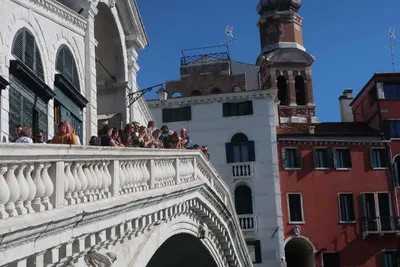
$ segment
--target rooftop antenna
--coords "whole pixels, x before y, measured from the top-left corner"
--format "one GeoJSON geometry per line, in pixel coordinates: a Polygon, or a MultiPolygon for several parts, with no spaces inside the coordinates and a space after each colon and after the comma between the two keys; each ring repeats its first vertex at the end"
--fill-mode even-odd
{"type": "Polygon", "coordinates": [[[226,46],[229,53],[229,44],[237,40],[238,39],[233,36],[234,28],[235,27],[227,25],[225,31],[226,34],[228,38],[228,41],[224,42],[223,45],[227,45],[226,46]]]}
{"type": "Polygon", "coordinates": [[[389,34],[390,44],[391,45],[387,46],[391,51],[392,65],[392,69],[394,73],[395,71],[395,64],[394,47],[399,44],[400,44],[400,42],[394,43],[394,39],[397,37],[395,36],[396,30],[392,28],[389,29],[389,34]]]}

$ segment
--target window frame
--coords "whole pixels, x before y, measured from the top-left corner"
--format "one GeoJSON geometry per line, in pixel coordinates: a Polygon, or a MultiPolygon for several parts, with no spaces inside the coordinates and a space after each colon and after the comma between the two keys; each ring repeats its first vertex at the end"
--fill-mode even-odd
{"type": "Polygon", "coordinates": [[[352,165],[351,149],[348,147],[336,147],[332,148],[332,154],[333,166],[335,170],[342,171],[347,171],[351,170],[353,166],[352,165]],[[338,167],[336,155],[336,152],[339,150],[347,150],[349,151],[350,161],[350,167],[338,167]]]}
{"type": "Polygon", "coordinates": [[[384,83],[386,82],[382,83],[382,90],[384,94],[384,99],[387,100],[396,100],[400,99],[400,84],[392,83],[388,82],[384,83]],[[397,86],[397,90],[396,94],[397,93],[396,97],[392,98],[387,98],[386,95],[385,89],[385,85],[393,86],[397,86]]]}
{"type": "Polygon", "coordinates": [[[395,249],[384,249],[386,250],[381,250],[381,254],[380,252],[381,258],[381,266],[384,267],[390,267],[392,266],[388,266],[383,262],[384,260],[384,254],[397,254],[395,253],[399,254],[399,255],[395,255],[396,259],[397,262],[397,257],[399,257],[400,258],[400,251],[395,249]]]}
{"type": "Polygon", "coordinates": [[[332,156],[329,154],[331,153],[330,148],[326,147],[313,147],[313,151],[314,167],[315,170],[326,170],[331,168],[332,164],[332,156]],[[322,150],[322,149],[326,150],[326,156],[327,166],[325,167],[317,167],[316,164],[316,150],[322,150]]]}
{"type": "Polygon", "coordinates": [[[192,119],[192,107],[190,106],[185,106],[181,107],[177,107],[167,108],[163,108],[161,112],[162,120],[163,123],[183,122],[184,122],[193,120],[192,119]],[[188,112],[187,117],[186,119],[186,117],[182,119],[180,118],[178,119],[166,120],[164,112],[168,111],[171,110],[177,111],[175,110],[181,110],[182,113],[188,112]]]}
{"type": "Polygon", "coordinates": [[[282,147],[281,150],[282,165],[282,169],[287,170],[301,170],[302,168],[302,158],[301,151],[300,147],[282,147]],[[297,155],[298,155],[301,157],[298,159],[299,163],[299,167],[287,167],[286,162],[286,157],[288,148],[289,149],[293,149],[297,151],[296,154],[297,155]],[[282,149],[286,150],[285,151],[285,159],[283,159],[282,149]]]}
{"type": "Polygon", "coordinates": [[[223,115],[224,118],[232,117],[236,117],[249,116],[254,115],[254,111],[253,102],[252,100],[245,100],[247,101],[232,102],[228,102],[222,103],[223,115]],[[240,113],[240,105],[244,105],[244,110],[243,114],[240,113]],[[231,112],[233,108],[234,107],[235,107],[236,113],[234,116],[232,112],[231,112]]]}
{"type": "Polygon", "coordinates": [[[323,267],[327,267],[324,264],[324,254],[337,254],[339,257],[339,267],[340,267],[340,253],[337,251],[324,251],[322,252],[321,253],[321,266],[323,267]]]}
{"type": "Polygon", "coordinates": [[[387,170],[389,167],[389,158],[387,154],[387,149],[386,147],[370,147],[369,151],[370,167],[373,170],[387,170]],[[386,153],[385,152],[386,167],[374,167],[373,164],[373,151],[375,150],[384,150],[386,153]]]}
{"type": "Polygon", "coordinates": [[[399,123],[400,125],[400,119],[388,119],[387,121],[386,119],[387,126],[387,130],[390,132],[386,133],[386,135],[387,137],[392,140],[392,139],[395,140],[400,140],[400,129],[398,135],[396,137],[392,137],[391,134],[391,127],[390,127],[392,123],[399,123]]]}
{"type": "MultiPolygon", "coordinates": [[[[246,240],[246,249],[248,249],[247,246],[254,246],[255,256],[255,261],[252,263],[255,264],[262,263],[261,243],[260,240],[246,240]]],[[[249,252],[248,251],[250,257],[251,256],[249,252]]]]}
{"type": "Polygon", "coordinates": [[[356,216],[356,210],[354,198],[354,193],[352,192],[339,192],[337,196],[338,200],[338,204],[339,218],[339,223],[342,224],[352,224],[357,223],[356,216]],[[341,211],[341,205],[340,196],[342,195],[350,195],[352,196],[353,208],[353,214],[354,220],[352,221],[348,221],[342,220],[341,211]]]}
{"type": "MultiPolygon", "coordinates": [[[[365,211],[364,210],[365,204],[363,200],[362,196],[366,194],[373,194],[374,198],[374,206],[375,212],[374,216],[375,216],[376,223],[378,223],[378,221],[381,216],[379,208],[379,199],[378,195],[381,194],[387,194],[388,196],[389,202],[389,206],[388,208],[390,212],[390,216],[388,217],[394,217],[393,212],[393,208],[392,197],[391,192],[387,191],[362,191],[364,192],[360,192],[361,200],[362,200],[361,203],[362,207],[361,208],[361,217],[365,218],[364,215],[365,215],[365,211]]],[[[375,231],[382,232],[382,230],[377,226],[377,230],[375,231]]]]}
{"type": "Polygon", "coordinates": [[[304,212],[303,197],[301,192],[290,192],[286,194],[287,200],[288,218],[288,224],[294,225],[295,224],[305,224],[304,212]],[[292,221],[291,219],[290,206],[290,202],[289,195],[300,195],[300,201],[301,211],[302,221],[292,221]]]}

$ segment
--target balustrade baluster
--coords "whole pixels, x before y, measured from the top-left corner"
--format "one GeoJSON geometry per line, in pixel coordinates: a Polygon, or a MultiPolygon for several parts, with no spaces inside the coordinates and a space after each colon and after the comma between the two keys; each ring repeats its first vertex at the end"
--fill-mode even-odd
{"type": "Polygon", "coordinates": [[[99,160],[98,162],[94,162],[93,168],[94,174],[94,175],[96,178],[97,182],[96,186],[96,190],[95,192],[97,196],[98,199],[103,199],[104,197],[104,191],[102,187],[103,181],[103,177],[101,173],[100,172],[99,167],[101,163],[99,160]]]}
{"type": "Polygon", "coordinates": [[[120,194],[124,194],[125,192],[125,183],[126,181],[125,174],[123,170],[123,161],[120,161],[119,169],[120,167],[119,174],[120,187],[119,192],[120,194]]]}
{"type": "Polygon", "coordinates": [[[78,171],[77,172],[79,179],[81,183],[81,189],[79,193],[79,197],[83,203],[87,202],[88,200],[87,196],[89,192],[87,189],[88,187],[88,181],[83,171],[83,163],[76,163],[78,167],[78,171]]]}
{"type": "Polygon", "coordinates": [[[93,184],[92,194],[93,196],[93,200],[95,200],[99,199],[99,190],[98,177],[97,177],[95,172],[94,169],[97,163],[93,161],[91,163],[90,161],[89,170],[92,178],[93,184]]]}
{"type": "Polygon", "coordinates": [[[20,215],[27,214],[27,210],[24,206],[24,201],[26,201],[29,195],[29,186],[25,178],[24,174],[24,170],[27,166],[27,165],[22,163],[18,166],[17,171],[17,179],[19,186],[20,190],[20,194],[19,198],[16,203],[16,209],[18,214],[20,215]]]}
{"type": "Polygon", "coordinates": [[[11,218],[12,217],[19,215],[18,214],[15,207],[15,202],[19,199],[20,193],[20,188],[17,180],[15,176],[14,172],[18,165],[16,164],[9,164],[8,169],[8,171],[5,178],[7,183],[10,190],[10,196],[7,203],[6,204],[5,208],[11,218]]]}
{"type": "Polygon", "coordinates": [[[105,192],[107,196],[107,197],[111,197],[110,186],[112,185],[113,181],[112,182],[112,177],[109,170],[109,165],[112,163],[109,161],[108,160],[105,164],[104,168],[107,180],[106,189],[105,187],[105,192]]]}
{"type": "MultiPolygon", "coordinates": [[[[64,181],[64,205],[66,206],[68,205],[68,201],[66,195],[67,197],[67,193],[69,189],[69,179],[66,174],[66,164],[68,164],[64,162],[62,173],[62,174],[64,181]]],[[[69,195],[70,197],[72,196],[70,195],[69,195]]]]}
{"type": "Polygon", "coordinates": [[[125,177],[126,179],[125,183],[126,185],[126,189],[127,193],[133,192],[133,186],[131,176],[131,172],[129,168],[130,166],[130,162],[128,161],[124,161],[124,169],[123,167],[125,177]]]}
{"type": "Polygon", "coordinates": [[[72,194],[75,190],[75,180],[71,172],[71,167],[72,163],[70,162],[65,162],[65,174],[66,178],[68,181],[68,188],[65,188],[66,192],[65,197],[66,200],[68,205],[73,205],[75,204],[75,200],[72,196],[72,194]]]}
{"type": "Polygon", "coordinates": [[[142,183],[144,182],[143,177],[143,168],[142,161],[135,161],[134,166],[135,178],[134,183],[135,191],[142,191],[143,189],[142,183]]]}
{"type": "Polygon", "coordinates": [[[81,181],[78,174],[79,163],[75,162],[73,163],[72,164],[72,175],[75,180],[75,188],[72,194],[72,196],[75,200],[76,205],[77,204],[81,203],[81,201],[80,196],[79,196],[82,189],[82,186],[81,181]]]}
{"type": "Polygon", "coordinates": [[[140,161],[134,160],[136,161],[131,161],[130,168],[131,166],[131,173],[132,183],[132,187],[134,192],[139,191],[140,191],[140,184],[141,178],[138,170],[140,165],[140,161]]]}
{"type": "Polygon", "coordinates": [[[105,163],[101,161],[98,164],[97,170],[100,178],[101,178],[101,183],[100,194],[102,198],[106,198],[107,197],[105,191],[106,188],[108,184],[108,179],[105,172],[104,171],[104,167],[105,163]]]}
{"type": "Polygon", "coordinates": [[[1,165],[0,168],[0,219],[8,218],[9,216],[5,209],[5,205],[8,201],[10,196],[10,190],[6,181],[4,177],[4,175],[7,171],[7,166],[5,165],[1,165]]]}
{"type": "Polygon", "coordinates": [[[45,210],[45,206],[42,203],[42,197],[44,196],[45,192],[46,189],[41,177],[42,173],[42,169],[44,168],[44,164],[42,163],[36,163],[35,166],[34,171],[34,175],[33,180],[35,184],[36,188],[36,194],[34,199],[32,203],[32,207],[36,212],[40,212],[45,210]]]}
{"type": "Polygon", "coordinates": [[[36,186],[32,178],[31,173],[32,173],[34,169],[34,165],[32,163],[28,163],[26,168],[24,170],[24,176],[28,185],[29,190],[28,197],[27,197],[25,202],[24,205],[27,210],[28,213],[32,213],[35,212],[33,208],[32,207],[32,202],[34,199],[36,195],[36,190],[37,192],[36,186]]]}
{"type": "Polygon", "coordinates": [[[90,162],[84,162],[82,165],[82,171],[84,175],[86,178],[87,184],[84,194],[87,199],[87,201],[93,201],[93,197],[92,193],[93,187],[93,181],[89,168],[90,162]]]}
{"type": "Polygon", "coordinates": [[[144,191],[149,189],[148,184],[149,179],[150,181],[150,174],[149,170],[147,166],[147,161],[141,161],[140,164],[142,166],[143,174],[143,179],[141,179],[142,189],[144,191]]]}
{"type": "Polygon", "coordinates": [[[46,210],[48,210],[53,209],[53,205],[50,202],[50,197],[53,193],[54,191],[54,187],[48,172],[49,167],[50,169],[51,163],[46,163],[45,162],[44,167],[42,170],[42,180],[44,185],[45,191],[42,198],[42,203],[44,206],[46,210]]]}

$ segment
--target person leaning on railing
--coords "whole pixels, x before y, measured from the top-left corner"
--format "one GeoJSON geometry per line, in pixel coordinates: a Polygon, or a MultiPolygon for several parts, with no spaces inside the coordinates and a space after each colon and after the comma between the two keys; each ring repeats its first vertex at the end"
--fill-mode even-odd
{"type": "Polygon", "coordinates": [[[51,141],[52,144],[62,144],[79,145],[79,142],[77,137],[74,133],[73,131],[73,127],[71,125],[68,121],[62,121],[59,126],[57,134],[55,135],[51,141]]]}

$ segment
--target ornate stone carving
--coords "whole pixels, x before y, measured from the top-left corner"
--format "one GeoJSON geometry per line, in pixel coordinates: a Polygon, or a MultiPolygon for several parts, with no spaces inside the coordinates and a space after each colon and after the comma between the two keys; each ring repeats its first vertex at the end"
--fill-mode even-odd
{"type": "Polygon", "coordinates": [[[293,228],[293,230],[296,236],[299,236],[301,233],[301,227],[297,225],[293,228]]]}
{"type": "Polygon", "coordinates": [[[114,8],[115,6],[115,0],[109,0],[108,3],[109,8],[114,8]]]}
{"type": "Polygon", "coordinates": [[[117,259],[115,254],[110,252],[103,254],[97,251],[91,250],[93,251],[88,252],[84,259],[88,267],[111,267],[116,260],[117,259]]]}

